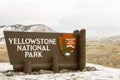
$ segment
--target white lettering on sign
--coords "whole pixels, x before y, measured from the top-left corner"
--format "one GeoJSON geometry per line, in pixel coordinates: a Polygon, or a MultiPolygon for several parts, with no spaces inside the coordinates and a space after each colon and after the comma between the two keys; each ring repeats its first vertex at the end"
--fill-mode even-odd
{"type": "Polygon", "coordinates": [[[24,52],[25,56],[25,58],[32,58],[39,57],[43,57],[42,54],[43,51],[48,51],[52,50],[48,47],[51,45],[56,45],[56,39],[52,38],[54,39],[46,38],[33,38],[35,39],[31,38],[8,38],[10,46],[11,45],[13,45],[11,44],[16,45],[16,49],[18,49],[15,51],[20,51],[24,52]]]}
{"type": "Polygon", "coordinates": [[[46,38],[48,39],[44,38],[33,38],[35,39],[29,38],[8,38],[8,39],[10,42],[10,44],[56,44],[56,39],[50,39],[46,38]]]}
{"type": "Polygon", "coordinates": [[[41,53],[43,52],[25,52],[25,57],[33,58],[38,57],[42,57],[41,53]]]}
{"type": "Polygon", "coordinates": [[[49,46],[50,45],[17,45],[17,51],[50,51],[49,46]]]}

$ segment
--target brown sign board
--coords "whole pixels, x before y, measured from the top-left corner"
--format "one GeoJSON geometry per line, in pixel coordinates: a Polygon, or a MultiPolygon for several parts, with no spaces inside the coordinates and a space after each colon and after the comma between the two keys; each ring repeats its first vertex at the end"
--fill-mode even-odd
{"type": "Polygon", "coordinates": [[[85,36],[85,29],[83,29],[79,31],[77,30],[72,33],[51,33],[33,32],[22,32],[4,31],[4,34],[7,47],[10,63],[13,65],[14,71],[23,71],[27,73],[30,73],[31,71],[43,69],[53,70],[54,72],[58,72],[60,68],[61,69],[69,69],[82,70],[85,66],[85,45],[86,41],[85,36]]]}

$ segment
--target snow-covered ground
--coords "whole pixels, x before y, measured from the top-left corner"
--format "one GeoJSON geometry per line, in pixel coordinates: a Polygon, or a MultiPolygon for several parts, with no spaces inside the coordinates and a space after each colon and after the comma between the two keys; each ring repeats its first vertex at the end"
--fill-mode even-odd
{"type": "Polygon", "coordinates": [[[87,66],[94,67],[98,69],[99,70],[93,71],[84,71],[86,72],[75,71],[71,72],[59,73],[53,74],[55,73],[47,74],[31,75],[24,75],[16,76],[18,75],[12,76],[7,76],[1,72],[4,72],[2,71],[12,70],[12,66],[8,63],[0,63],[0,80],[120,80],[120,69],[117,69],[103,66],[92,64],[87,63],[87,66]]]}

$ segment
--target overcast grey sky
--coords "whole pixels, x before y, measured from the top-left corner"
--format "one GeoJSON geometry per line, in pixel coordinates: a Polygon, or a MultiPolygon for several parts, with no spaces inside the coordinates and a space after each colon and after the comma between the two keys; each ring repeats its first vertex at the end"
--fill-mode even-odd
{"type": "Polygon", "coordinates": [[[0,25],[4,25],[21,24],[44,24],[52,28],[57,31],[62,32],[71,32],[76,29],[80,29],[83,28],[87,29],[87,36],[105,36],[120,35],[120,0],[0,0],[0,25]]]}

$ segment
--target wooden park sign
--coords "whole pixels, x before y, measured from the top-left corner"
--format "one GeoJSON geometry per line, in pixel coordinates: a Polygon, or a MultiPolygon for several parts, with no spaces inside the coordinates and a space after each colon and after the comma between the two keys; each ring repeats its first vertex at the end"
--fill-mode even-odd
{"type": "Polygon", "coordinates": [[[59,72],[60,69],[66,69],[77,70],[81,70],[85,68],[85,62],[86,64],[85,57],[86,49],[85,51],[86,39],[86,33],[85,29],[81,29],[83,30],[77,30],[72,33],[50,33],[32,32],[18,32],[8,31],[4,31],[5,39],[9,56],[10,62],[13,66],[14,71],[23,71],[26,73],[30,73],[33,71],[43,69],[49,70],[53,70],[55,72],[59,72]]]}

